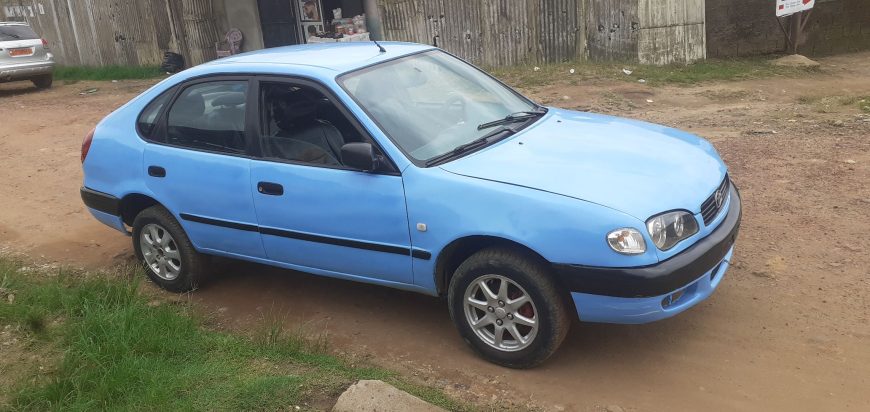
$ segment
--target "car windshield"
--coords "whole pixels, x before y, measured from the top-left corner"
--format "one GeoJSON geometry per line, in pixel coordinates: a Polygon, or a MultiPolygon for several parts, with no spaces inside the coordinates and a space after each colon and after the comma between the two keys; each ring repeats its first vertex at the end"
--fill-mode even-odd
{"type": "Polygon", "coordinates": [[[0,41],[25,40],[38,38],[37,34],[28,26],[22,25],[0,25],[0,41]]]}
{"type": "Polygon", "coordinates": [[[442,51],[434,50],[390,61],[343,75],[339,81],[346,90],[402,151],[418,161],[424,161],[442,156],[497,131],[497,127],[532,121],[538,117],[538,106],[474,67],[442,51]]]}

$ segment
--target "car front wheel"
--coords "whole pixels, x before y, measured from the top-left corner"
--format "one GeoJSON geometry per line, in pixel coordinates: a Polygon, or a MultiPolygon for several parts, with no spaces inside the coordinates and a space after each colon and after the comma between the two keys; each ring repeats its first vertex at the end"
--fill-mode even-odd
{"type": "Polygon", "coordinates": [[[456,271],[449,286],[448,299],[451,317],[465,341],[476,351],[489,361],[511,368],[529,368],[541,363],[555,353],[567,334],[570,324],[569,308],[545,266],[521,251],[504,248],[493,248],[481,251],[468,258],[456,271]]]}
{"type": "Polygon", "coordinates": [[[205,268],[204,257],[195,250],[186,234],[175,218],[164,208],[160,206],[153,206],[141,212],[134,220],[132,237],[135,253],[138,258],[144,265],[147,274],[152,281],[164,289],[174,292],[187,292],[197,287],[205,268]]]}

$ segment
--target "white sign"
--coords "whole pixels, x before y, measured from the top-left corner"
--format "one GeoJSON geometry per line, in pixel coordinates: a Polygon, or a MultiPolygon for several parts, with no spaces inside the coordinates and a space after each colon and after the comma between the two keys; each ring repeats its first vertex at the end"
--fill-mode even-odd
{"type": "Polygon", "coordinates": [[[776,16],[778,17],[787,16],[796,13],[812,9],[815,3],[815,0],[776,0],[776,16]]]}

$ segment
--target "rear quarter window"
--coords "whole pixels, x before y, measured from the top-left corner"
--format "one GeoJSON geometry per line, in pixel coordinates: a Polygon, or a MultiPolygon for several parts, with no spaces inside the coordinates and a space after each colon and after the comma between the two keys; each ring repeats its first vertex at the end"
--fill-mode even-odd
{"type": "Polygon", "coordinates": [[[36,39],[40,37],[28,26],[20,25],[0,25],[0,41],[8,41],[21,40],[36,39]]]}
{"type": "Polygon", "coordinates": [[[159,116],[162,110],[166,105],[173,94],[176,88],[171,88],[160,95],[148,104],[137,119],[137,128],[141,136],[147,140],[157,140],[155,134],[156,127],[159,116]]]}

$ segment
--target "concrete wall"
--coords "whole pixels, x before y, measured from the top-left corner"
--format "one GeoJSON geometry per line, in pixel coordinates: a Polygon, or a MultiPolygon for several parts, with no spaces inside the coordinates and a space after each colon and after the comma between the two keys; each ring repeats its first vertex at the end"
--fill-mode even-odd
{"type": "Polygon", "coordinates": [[[259,15],[257,4],[257,0],[224,0],[224,8],[226,12],[227,28],[238,28],[242,33],[244,37],[242,48],[243,51],[249,51],[261,49],[264,47],[259,15]]]}
{"type": "MultiPolygon", "coordinates": [[[[708,56],[715,57],[742,56],[782,52],[786,50],[786,42],[785,37],[776,20],[774,0],[706,0],[706,21],[708,56]]],[[[870,0],[818,0],[806,28],[806,40],[799,49],[799,53],[812,56],[860,50],[870,48],[870,0]]]]}

